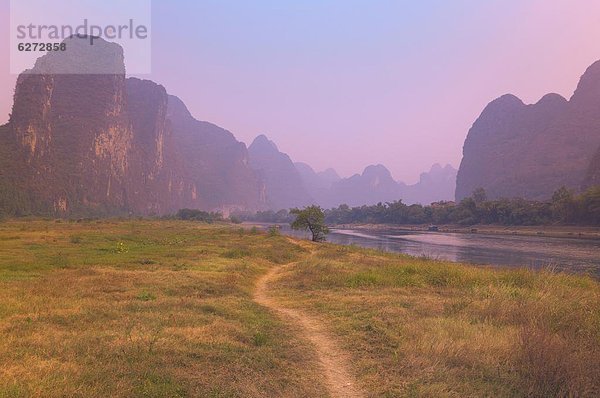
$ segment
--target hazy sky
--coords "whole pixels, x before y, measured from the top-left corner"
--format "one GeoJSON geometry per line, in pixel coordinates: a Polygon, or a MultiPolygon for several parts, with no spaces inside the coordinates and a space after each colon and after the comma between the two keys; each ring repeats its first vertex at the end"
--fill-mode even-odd
{"type": "MultiPolygon", "coordinates": [[[[415,183],[420,173],[436,162],[458,166],[465,137],[471,125],[488,102],[505,93],[513,93],[527,102],[535,102],[547,92],[557,92],[569,98],[586,67],[600,58],[600,0],[361,0],[244,1],[154,0],[153,7],[153,73],[146,77],[164,85],[170,93],[182,98],[197,118],[213,122],[232,131],[238,139],[249,144],[257,134],[265,133],[295,160],[308,162],[318,170],[334,166],[343,176],[359,172],[369,164],[384,163],[397,179],[415,183]]],[[[12,101],[15,77],[8,74],[8,0],[0,0],[0,55],[0,122],[6,122],[12,101]]]]}

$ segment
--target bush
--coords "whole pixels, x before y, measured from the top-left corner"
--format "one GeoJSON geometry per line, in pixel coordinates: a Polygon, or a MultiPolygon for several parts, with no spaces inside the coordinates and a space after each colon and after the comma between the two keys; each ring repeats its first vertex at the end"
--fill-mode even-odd
{"type": "Polygon", "coordinates": [[[157,299],[156,295],[146,291],[144,291],[139,294],[138,294],[137,298],[138,300],[147,302],[148,301],[153,301],[157,299]]]}
{"type": "Polygon", "coordinates": [[[223,220],[222,214],[214,212],[210,213],[205,211],[194,209],[181,209],[176,213],[175,218],[179,220],[190,221],[196,221],[210,223],[223,220]]]}

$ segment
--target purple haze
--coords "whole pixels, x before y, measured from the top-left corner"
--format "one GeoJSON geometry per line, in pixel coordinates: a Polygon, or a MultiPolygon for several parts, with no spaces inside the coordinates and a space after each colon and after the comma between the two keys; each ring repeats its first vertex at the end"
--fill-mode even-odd
{"type": "MultiPolygon", "coordinates": [[[[412,183],[434,163],[459,165],[464,136],[487,102],[505,93],[513,93],[527,102],[535,102],[548,91],[570,97],[582,72],[599,57],[600,3],[594,0],[535,0],[390,1],[373,2],[336,0],[325,2],[153,1],[153,74],[145,77],[164,85],[169,92],[182,98],[196,117],[221,125],[248,144],[259,134],[265,133],[295,160],[309,163],[318,171],[332,166],[343,176],[354,174],[370,164],[385,164],[397,179],[412,183]]],[[[4,55],[0,67],[0,122],[7,121],[16,77],[8,74],[8,0],[2,0],[0,6],[0,52],[4,55]]]]}

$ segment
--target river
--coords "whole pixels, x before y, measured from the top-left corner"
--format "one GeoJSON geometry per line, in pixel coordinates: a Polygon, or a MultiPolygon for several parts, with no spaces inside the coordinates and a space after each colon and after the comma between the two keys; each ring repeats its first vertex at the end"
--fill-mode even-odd
{"type": "MultiPolygon", "coordinates": [[[[328,242],[345,245],[353,245],[390,252],[402,253],[413,256],[479,265],[488,265],[508,267],[528,267],[538,269],[548,267],[563,271],[577,273],[590,273],[600,278],[600,240],[528,236],[472,234],[456,233],[401,231],[396,230],[332,229],[327,238],[328,242]]],[[[306,233],[291,230],[288,225],[281,225],[281,233],[295,237],[308,238],[306,233]]]]}

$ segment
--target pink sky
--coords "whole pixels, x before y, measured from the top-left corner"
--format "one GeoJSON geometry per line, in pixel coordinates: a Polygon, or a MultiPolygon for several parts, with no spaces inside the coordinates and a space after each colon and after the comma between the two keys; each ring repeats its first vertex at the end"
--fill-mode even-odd
{"type": "MultiPolygon", "coordinates": [[[[241,140],[249,144],[257,134],[265,133],[295,160],[308,162],[317,169],[333,167],[346,176],[360,171],[369,164],[382,163],[390,169],[396,178],[411,183],[435,162],[459,165],[463,143],[469,128],[487,103],[505,93],[512,93],[531,104],[550,91],[570,98],[581,75],[589,65],[600,58],[600,2],[591,0],[463,0],[453,2],[428,0],[409,2],[385,2],[333,1],[324,5],[268,5],[264,2],[247,9],[238,2],[153,2],[153,74],[146,77],[165,85],[170,93],[180,96],[197,118],[213,122],[232,131],[241,140]]],[[[16,77],[9,75],[8,42],[8,0],[0,0],[0,55],[0,123],[7,121],[16,77]]]]}

